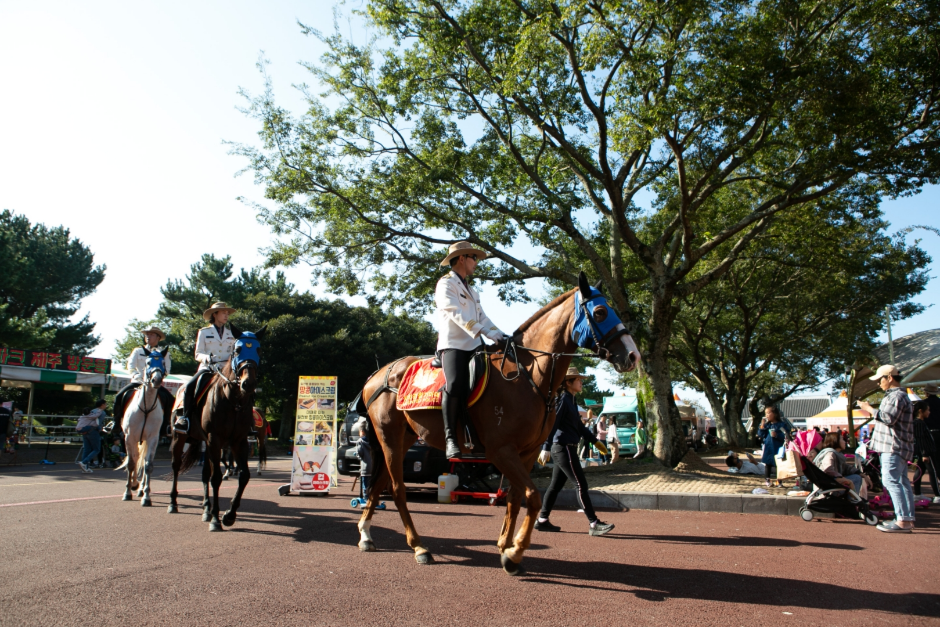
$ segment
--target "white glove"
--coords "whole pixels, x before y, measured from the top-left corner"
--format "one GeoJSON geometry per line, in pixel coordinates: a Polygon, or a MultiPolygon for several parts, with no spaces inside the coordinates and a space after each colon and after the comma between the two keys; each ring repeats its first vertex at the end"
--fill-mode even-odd
{"type": "Polygon", "coordinates": [[[550,460],[551,456],[549,451],[544,450],[540,452],[538,459],[538,463],[543,466],[550,460]]]}
{"type": "Polygon", "coordinates": [[[506,335],[501,331],[497,329],[485,329],[482,333],[485,337],[495,343],[503,339],[506,335]]]}

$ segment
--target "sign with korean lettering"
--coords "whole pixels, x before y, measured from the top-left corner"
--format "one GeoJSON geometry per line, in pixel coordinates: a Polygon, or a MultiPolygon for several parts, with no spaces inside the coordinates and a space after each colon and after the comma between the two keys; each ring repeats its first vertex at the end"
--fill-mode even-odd
{"type": "Polygon", "coordinates": [[[53,351],[34,351],[0,347],[0,365],[18,366],[53,370],[105,374],[110,374],[111,368],[111,360],[84,356],[63,354],[53,351]]]}
{"type": "Polygon", "coordinates": [[[324,377],[299,377],[298,396],[293,447],[293,459],[291,485],[291,492],[328,492],[335,478],[337,398],[337,379],[334,375],[324,377]]]}

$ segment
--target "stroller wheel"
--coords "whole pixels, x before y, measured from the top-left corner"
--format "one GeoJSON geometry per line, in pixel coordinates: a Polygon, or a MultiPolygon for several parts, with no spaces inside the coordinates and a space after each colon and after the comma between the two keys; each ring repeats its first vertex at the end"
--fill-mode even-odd
{"type": "Polygon", "coordinates": [[[879,517],[875,513],[869,512],[863,517],[867,525],[873,526],[877,525],[879,521],[879,517]]]}
{"type": "Polygon", "coordinates": [[[804,521],[809,522],[813,520],[814,516],[812,511],[804,507],[799,510],[800,516],[804,521]]]}

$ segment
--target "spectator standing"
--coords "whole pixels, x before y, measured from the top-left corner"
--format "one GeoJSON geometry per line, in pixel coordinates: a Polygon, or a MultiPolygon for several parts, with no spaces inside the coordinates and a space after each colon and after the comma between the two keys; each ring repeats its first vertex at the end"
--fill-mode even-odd
{"type": "Polygon", "coordinates": [[[935,442],[940,442],[940,398],[938,398],[938,387],[935,383],[925,386],[925,392],[926,398],[924,399],[928,405],[931,414],[925,420],[926,425],[931,431],[935,442]]]}
{"type": "MultiPolygon", "coordinates": [[[[372,451],[368,436],[367,427],[367,423],[364,419],[360,419],[354,427],[354,430],[358,432],[359,436],[356,445],[356,454],[360,461],[360,487],[361,495],[359,501],[360,507],[365,507],[368,500],[371,483],[371,477],[373,469],[373,460],[372,451]]],[[[379,503],[376,509],[385,509],[384,503],[379,503]]]]}
{"type": "Polygon", "coordinates": [[[637,421],[634,439],[637,448],[637,452],[634,456],[634,459],[641,458],[645,453],[648,443],[648,434],[643,420],[641,419],[637,421]]]}
{"type": "Polygon", "coordinates": [[[88,410],[79,419],[76,429],[77,433],[82,434],[83,440],[82,459],[78,463],[83,473],[88,474],[93,472],[88,466],[98,455],[101,446],[100,427],[98,418],[101,413],[96,411],[103,408],[106,402],[100,398],[94,410],[88,410]]]}
{"type": "Polygon", "coordinates": [[[914,422],[914,461],[922,473],[913,484],[913,490],[915,498],[921,496],[921,483],[925,472],[928,476],[934,494],[933,503],[940,504],[940,490],[937,479],[938,451],[936,443],[926,422],[932,412],[924,399],[913,404],[914,422]]]}
{"type": "Polygon", "coordinates": [[[621,443],[619,439],[618,431],[616,423],[614,419],[611,419],[611,423],[608,427],[607,432],[607,439],[606,439],[608,451],[610,455],[611,464],[619,460],[621,443]]]}
{"type": "MultiPolygon", "coordinates": [[[[596,435],[598,440],[606,443],[608,432],[605,416],[600,416],[597,421],[596,435]]],[[[600,457],[602,464],[610,461],[609,455],[605,455],[601,452],[600,457]]]]}
{"type": "Polygon", "coordinates": [[[885,394],[878,410],[864,400],[857,402],[860,408],[874,415],[874,427],[871,444],[872,450],[879,453],[882,467],[882,482],[892,499],[897,520],[881,522],[877,527],[880,531],[895,533],[911,533],[914,527],[914,503],[913,492],[906,465],[913,459],[914,445],[912,406],[906,391],[900,388],[901,375],[894,365],[883,365],[869,380],[876,381],[885,394]]]}
{"type": "MultiPolygon", "coordinates": [[[[786,442],[786,427],[780,419],[778,408],[769,405],[765,410],[765,415],[758,432],[758,437],[763,443],[761,462],[765,463],[765,485],[770,488],[771,469],[776,469],[776,456],[780,448],[786,442]]],[[[783,487],[782,481],[776,480],[776,487],[783,487]]]]}

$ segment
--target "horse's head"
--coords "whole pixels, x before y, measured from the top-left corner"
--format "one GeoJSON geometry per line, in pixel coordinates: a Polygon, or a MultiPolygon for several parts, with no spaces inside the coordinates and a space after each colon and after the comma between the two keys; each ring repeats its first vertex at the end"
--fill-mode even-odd
{"type": "Polygon", "coordinates": [[[641,357],[636,345],[619,318],[598,288],[589,285],[585,273],[581,272],[579,276],[579,287],[575,295],[574,322],[572,326],[572,338],[579,347],[590,349],[613,365],[617,372],[629,372],[637,366],[641,357]]]}
{"type": "Polygon", "coordinates": [[[167,348],[161,351],[155,350],[150,350],[144,346],[143,350],[147,358],[145,374],[147,385],[154,388],[158,388],[162,385],[166,372],[165,358],[169,349],[167,348]]]}
{"type": "Polygon", "coordinates": [[[236,340],[232,358],[232,370],[239,388],[242,394],[253,393],[257,383],[258,370],[260,363],[261,340],[266,333],[267,325],[256,332],[243,332],[233,328],[233,334],[236,340]]]}

